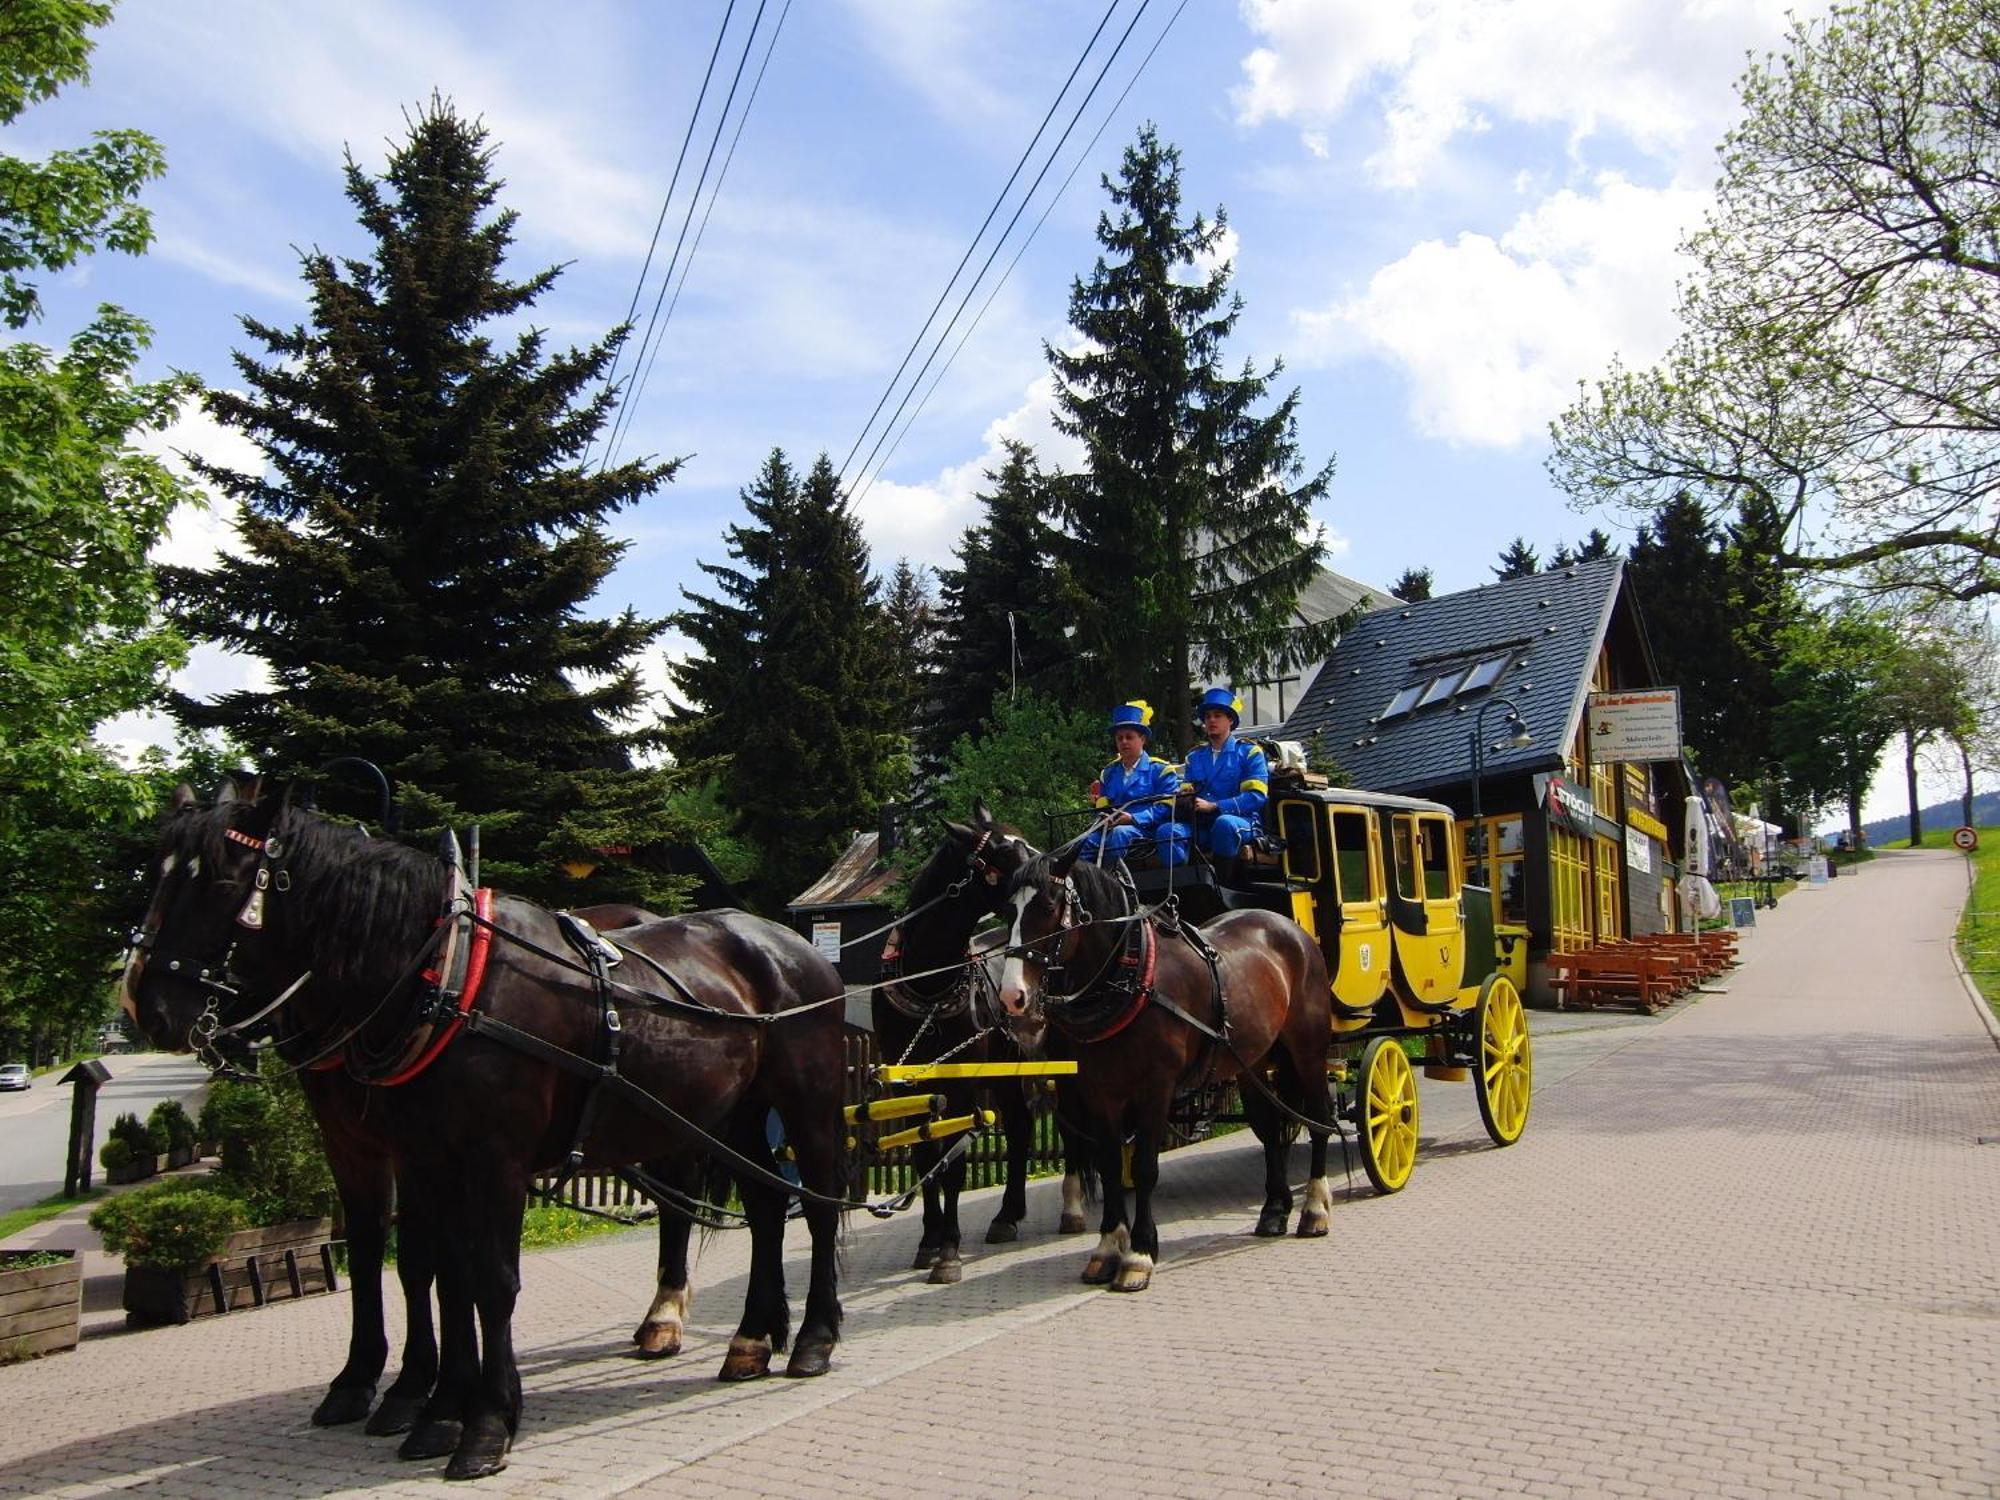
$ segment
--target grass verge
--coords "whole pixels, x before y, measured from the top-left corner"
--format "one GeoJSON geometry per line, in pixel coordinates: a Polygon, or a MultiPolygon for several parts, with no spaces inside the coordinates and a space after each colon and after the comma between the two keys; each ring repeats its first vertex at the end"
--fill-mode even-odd
{"type": "Polygon", "coordinates": [[[50,1196],[32,1205],[0,1214],[0,1241],[55,1216],[74,1206],[92,1201],[103,1195],[103,1188],[93,1188],[89,1193],[74,1199],[59,1194],[50,1196]]]}
{"type": "MultiPolygon", "coordinates": [[[[1971,857],[1972,887],[1957,931],[1957,944],[1961,962],[1995,1014],[2000,1017],[2000,828],[1991,827],[1980,830],[1980,845],[1971,857]]],[[[1949,841],[1948,830],[1940,834],[1940,844],[1949,841]]],[[[1927,833],[1924,844],[1930,847],[1930,837],[1927,833]]]]}

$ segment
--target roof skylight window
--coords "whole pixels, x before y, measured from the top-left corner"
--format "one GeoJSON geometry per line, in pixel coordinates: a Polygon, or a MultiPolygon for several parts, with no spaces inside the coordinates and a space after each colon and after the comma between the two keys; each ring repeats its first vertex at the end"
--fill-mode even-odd
{"type": "Polygon", "coordinates": [[[1452,696],[1463,674],[1459,669],[1453,670],[1432,679],[1415,705],[1420,708],[1443,701],[1452,696]]]}
{"type": "Polygon", "coordinates": [[[1423,682],[1401,688],[1378,719],[1386,720],[1407,714],[1416,704],[1425,687],[1423,682]]]}
{"type": "Polygon", "coordinates": [[[1499,679],[1508,663],[1508,657],[1502,656],[1482,661],[1472,667],[1456,690],[1460,695],[1489,688],[1499,679]]]}

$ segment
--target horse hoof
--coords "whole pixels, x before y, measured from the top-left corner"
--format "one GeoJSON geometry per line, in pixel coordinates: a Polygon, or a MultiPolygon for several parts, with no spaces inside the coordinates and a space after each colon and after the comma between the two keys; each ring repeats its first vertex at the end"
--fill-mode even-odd
{"type": "Polygon", "coordinates": [[[1058,1234],[1073,1235],[1085,1232],[1087,1226],[1084,1217],[1081,1213],[1064,1213],[1059,1217],[1058,1234]]]}
{"type": "Polygon", "coordinates": [[[911,1270],[928,1270],[936,1261],[940,1252],[939,1247],[934,1245],[920,1245],[912,1261],[911,1270]]]}
{"type": "Polygon", "coordinates": [[[747,1340],[739,1336],[732,1340],[717,1379],[727,1382],[745,1381],[761,1378],[768,1373],[772,1350],[768,1342],[747,1340]]]}
{"type": "Polygon", "coordinates": [[[664,1358],[678,1354],[682,1347],[682,1330],[679,1324],[649,1323],[641,1324],[634,1334],[633,1339],[641,1356],[648,1358],[664,1358]]]}
{"type": "Polygon", "coordinates": [[[802,1339],[791,1354],[785,1373],[790,1378],[812,1378],[826,1374],[830,1368],[833,1345],[831,1341],[808,1341],[802,1339]]]}
{"type": "Polygon", "coordinates": [[[397,1454],[399,1459],[414,1461],[432,1459],[455,1453],[461,1441],[461,1424],[456,1421],[425,1419],[416,1424],[398,1447],[397,1454]]]}
{"type": "Polygon", "coordinates": [[[504,1423],[499,1418],[488,1417],[467,1425],[462,1439],[445,1470],[444,1477],[449,1480],[463,1480],[487,1477],[507,1468],[507,1455],[511,1439],[504,1423]]]}
{"type": "Polygon", "coordinates": [[[1082,1272],[1081,1280],[1086,1284],[1095,1285],[1103,1285],[1111,1283],[1117,1272],[1118,1263],[1114,1260],[1104,1257],[1092,1256],[1082,1272]]]}
{"type": "Polygon", "coordinates": [[[1012,1243],[1018,1239],[1018,1221],[997,1219],[989,1227],[985,1236],[985,1242],[990,1244],[1012,1243]]]}
{"type": "Polygon", "coordinates": [[[1257,1237],[1271,1238],[1284,1236],[1287,1232],[1288,1212],[1267,1208],[1260,1214],[1254,1232],[1257,1237]]]}
{"type": "Polygon", "coordinates": [[[929,1284],[940,1285],[949,1285],[958,1284],[962,1279],[962,1260],[957,1257],[946,1258],[940,1257],[933,1266],[927,1279],[929,1284]]]}
{"type": "Polygon", "coordinates": [[[330,1388],[310,1419],[314,1426],[326,1427],[350,1424],[367,1417],[373,1403],[375,1388],[372,1384],[365,1387],[330,1388]]]}
{"type": "Polygon", "coordinates": [[[1301,1215],[1296,1231],[1297,1237],[1304,1238],[1325,1237],[1329,1232],[1329,1222],[1326,1216],[1310,1212],[1306,1212],[1301,1215]]]}
{"type": "Polygon", "coordinates": [[[364,1431],[371,1436],[386,1436],[410,1432],[417,1424],[425,1402],[424,1396],[400,1393],[392,1389],[384,1398],[367,1423],[364,1431]]]}
{"type": "Polygon", "coordinates": [[[1127,1265],[1120,1272],[1115,1280],[1111,1282],[1111,1290],[1123,1293],[1134,1293],[1146,1290],[1150,1283],[1152,1269],[1151,1265],[1127,1265]]]}

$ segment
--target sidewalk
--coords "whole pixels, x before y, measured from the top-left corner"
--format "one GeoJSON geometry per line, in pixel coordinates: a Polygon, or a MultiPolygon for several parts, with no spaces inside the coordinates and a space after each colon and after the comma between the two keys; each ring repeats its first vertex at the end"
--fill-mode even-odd
{"type": "MultiPolygon", "coordinates": [[[[480,1494],[957,1495],[1157,1494],[1846,1496],[1992,1494],[2000,1477],[2000,1155],[2000,1060],[1950,965],[1949,937],[1965,884],[1955,855],[1894,854],[1760,914],[1725,994],[1701,995],[1656,1018],[1530,1014],[1540,1036],[1536,1114],[1517,1148],[1488,1147],[1466,1086],[1424,1083],[1424,1152],[1408,1190],[1388,1199],[1337,1175],[1333,1237],[1315,1243],[1250,1237],[1261,1173],[1251,1142],[1236,1134],[1170,1156],[1161,1193],[1163,1259],[1151,1291],[1124,1298],[1075,1281],[1090,1238],[1055,1238],[1055,1184],[1036,1185],[1022,1243],[969,1249],[963,1284],[932,1288],[907,1269],[915,1222],[849,1222],[845,1340],[828,1378],[721,1387],[712,1378],[740,1302],[746,1236],[718,1233],[703,1249],[687,1353],[649,1366],[626,1352],[652,1283],[652,1236],[633,1232],[527,1258],[516,1328],[528,1406],[511,1467],[480,1494]]],[[[159,1495],[438,1493],[440,1465],[399,1465],[391,1444],[305,1422],[346,1341],[345,1296],[275,1306],[178,1328],[91,1337],[75,1352],[0,1371],[0,1493],[87,1495],[140,1484],[159,1495]]],[[[993,1201],[979,1194],[963,1217],[976,1240],[993,1201]]],[[[804,1238],[796,1234],[787,1268],[802,1293],[804,1238]]]]}

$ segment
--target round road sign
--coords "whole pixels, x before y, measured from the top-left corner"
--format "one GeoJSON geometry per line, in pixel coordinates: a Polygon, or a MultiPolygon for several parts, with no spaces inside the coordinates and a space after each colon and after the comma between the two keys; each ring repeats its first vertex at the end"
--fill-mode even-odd
{"type": "Polygon", "coordinates": [[[1966,825],[1956,829],[1951,837],[1954,845],[1962,851],[1971,852],[1978,847],[1978,833],[1972,826],[1966,825]]]}

